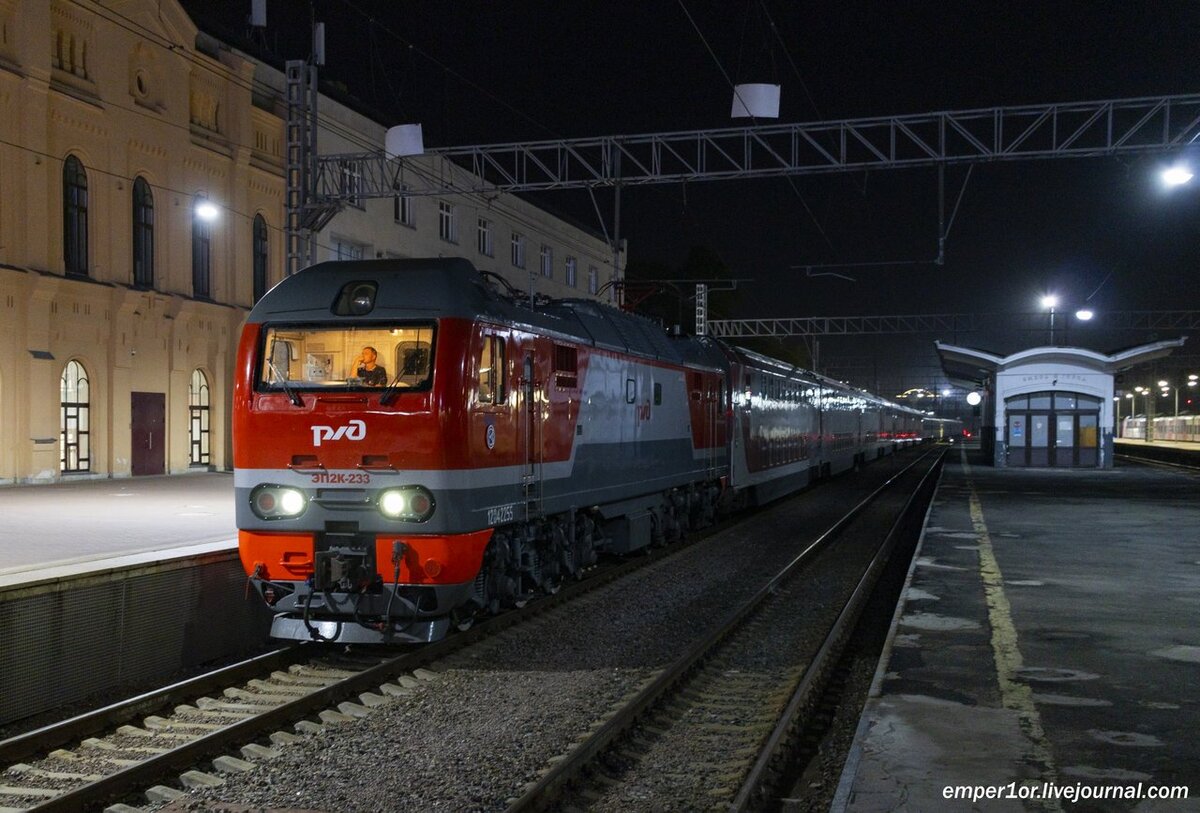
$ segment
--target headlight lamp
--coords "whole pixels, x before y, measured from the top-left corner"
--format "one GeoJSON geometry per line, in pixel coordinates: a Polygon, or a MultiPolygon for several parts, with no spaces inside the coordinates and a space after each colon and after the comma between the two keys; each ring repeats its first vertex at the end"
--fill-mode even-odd
{"type": "Polygon", "coordinates": [[[305,512],[307,505],[307,499],[303,491],[295,488],[277,485],[263,484],[258,486],[251,492],[250,502],[253,513],[261,519],[268,520],[294,518],[305,512]]]}
{"type": "Polygon", "coordinates": [[[379,494],[377,504],[379,511],[386,517],[405,521],[424,522],[432,516],[435,507],[432,494],[422,486],[406,486],[386,489],[379,494]]]}

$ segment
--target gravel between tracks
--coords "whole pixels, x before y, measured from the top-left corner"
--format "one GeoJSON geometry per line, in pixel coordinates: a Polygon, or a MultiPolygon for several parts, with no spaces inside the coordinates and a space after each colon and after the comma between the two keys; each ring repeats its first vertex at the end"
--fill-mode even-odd
{"type": "Polygon", "coordinates": [[[434,677],[362,719],[334,726],[282,749],[281,755],[246,774],[226,775],[224,786],[194,792],[171,809],[201,810],[219,804],[307,808],[331,811],[434,811],[501,810],[558,755],[564,754],[623,698],[672,661],[797,553],[798,541],[826,527],[856,494],[862,495],[899,468],[885,460],[852,481],[844,480],[771,508],[676,555],[440,662],[434,677]]]}

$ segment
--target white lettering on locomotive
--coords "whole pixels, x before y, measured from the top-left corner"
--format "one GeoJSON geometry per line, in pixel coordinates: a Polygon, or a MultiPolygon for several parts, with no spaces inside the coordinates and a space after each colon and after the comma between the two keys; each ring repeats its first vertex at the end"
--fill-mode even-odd
{"type": "Polygon", "coordinates": [[[356,419],[349,421],[346,425],[337,427],[322,425],[315,425],[311,426],[314,447],[320,447],[323,441],[331,441],[344,439],[352,441],[359,441],[365,439],[366,433],[365,421],[356,419]]]}
{"type": "Polygon", "coordinates": [[[515,503],[487,509],[487,521],[489,525],[495,525],[513,521],[515,512],[515,503]]]}

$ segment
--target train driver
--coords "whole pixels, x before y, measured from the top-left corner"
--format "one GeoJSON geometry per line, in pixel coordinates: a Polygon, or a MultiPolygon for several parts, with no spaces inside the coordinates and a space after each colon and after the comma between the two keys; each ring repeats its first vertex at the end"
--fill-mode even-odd
{"type": "Polygon", "coordinates": [[[388,382],[388,375],[385,367],[377,363],[378,354],[375,348],[370,346],[364,346],[357,359],[353,362],[352,366],[355,370],[354,375],[360,379],[365,386],[386,386],[388,382]]]}

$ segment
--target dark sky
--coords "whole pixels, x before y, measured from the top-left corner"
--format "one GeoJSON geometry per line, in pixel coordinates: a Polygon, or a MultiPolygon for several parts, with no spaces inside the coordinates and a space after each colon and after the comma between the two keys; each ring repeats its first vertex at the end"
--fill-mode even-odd
{"type": "MultiPolygon", "coordinates": [[[[397,2],[393,0],[317,0],[316,15],[327,23],[328,64],[321,77],[342,80],[354,95],[392,119],[383,123],[423,122],[427,147],[731,127],[729,82],[774,82],[782,85],[781,121],[801,121],[1200,92],[1200,4],[1193,2],[783,2],[779,0],[649,0],[642,2],[397,2]]],[[[798,177],[792,186],[782,179],[628,188],[622,195],[622,235],[628,239],[629,262],[680,265],[693,245],[709,246],[738,276],[755,280],[733,305],[742,317],[1034,311],[1040,293],[1053,288],[1072,306],[1090,296],[1096,310],[1197,309],[1196,263],[1200,258],[1200,187],[1162,194],[1155,174],[1167,156],[976,164],[948,239],[944,266],[910,264],[937,256],[938,180],[934,168],[798,177]],[[897,261],[897,266],[842,271],[855,279],[805,278],[792,264],[897,261]]],[[[1025,333],[863,341],[831,338],[823,343],[824,356],[872,354],[891,365],[912,354],[929,364],[931,339],[941,338],[1007,352],[1045,339],[1025,333]]],[[[268,46],[282,58],[304,57],[309,4],[269,0],[268,46]]],[[[536,199],[599,230],[591,203],[584,192],[563,192],[536,199]]],[[[1071,333],[1070,341],[1105,350],[1155,338],[1147,334],[1117,335],[1095,328],[1071,333]]],[[[946,171],[947,219],[966,175],[966,166],[946,171]]],[[[224,3],[225,23],[236,23],[249,11],[224,3]]],[[[212,18],[213,4],[185,3],[199,19],[212,18]]],[[[612,217],[611,192],[597,193],[606,218],[612,217]]]]}

